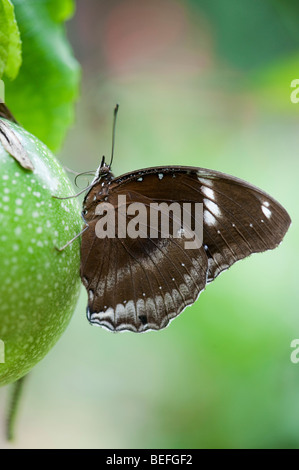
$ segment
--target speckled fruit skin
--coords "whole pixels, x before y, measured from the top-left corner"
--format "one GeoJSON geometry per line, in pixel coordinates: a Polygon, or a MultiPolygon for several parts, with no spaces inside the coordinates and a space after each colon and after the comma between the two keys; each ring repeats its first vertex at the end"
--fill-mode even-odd
{"type": "Polygon", "coordinates": [[[36,363],[42,359],[56,342],[68,324],[78,297],[80,286],[79,270],[80,260],[78,239],[61,253],[56,250],[55,246],[61,247],[82,229],[82,221],[80,215],[80,208],[76,199],[62,200],[54,199],[51,195],[66,196],[74,194],[71,184],[62,167],[44,144],[19,126],[9,123],[25,147],[35,168],[33,172],[25,170],[0,146],[0,339],[5,343],[5,363],[0,363],[0,386],[14,381],[26,374],[36,363]]]}

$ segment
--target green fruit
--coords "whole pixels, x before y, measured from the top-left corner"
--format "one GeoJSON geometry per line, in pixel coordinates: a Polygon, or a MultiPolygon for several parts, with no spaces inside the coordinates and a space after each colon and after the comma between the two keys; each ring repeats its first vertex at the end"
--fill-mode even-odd
{"type": "Polygon", "coordinates": [[[68,324],[75,306],[80,289],[79,266],[80,262],[79,239],[76,240],[61,253],[54,248],[63,246],[81,230],[82,224],[79,205],[76,198],[64,200],[53,199],[53,195],[62,197],[74,194],[69,180],[61,166],[46,146],[18,125],[8,123],[25,148],[34,167],[33,171],[26,170],[0,146],[0,340],[0,386],[14,381],[26,374],[36,363],[42,359],[56,342],[68,324]],[[1,363],[3,356],[3,342],[5,349],[5,362],[1,363]]]}

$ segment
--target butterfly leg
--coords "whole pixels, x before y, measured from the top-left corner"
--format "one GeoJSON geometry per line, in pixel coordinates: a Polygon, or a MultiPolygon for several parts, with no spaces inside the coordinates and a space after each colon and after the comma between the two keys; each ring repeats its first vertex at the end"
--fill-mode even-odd
{"type": "Polygon", "coordinates": [[[77,194],[65,197],[61,197],[53,195],[52,194],[52,198],[58,199],[61,200],[65,200],[78,197],[80,195],[85,192],[93,186],[91,184],[89,187],[85,188],[79,192],[77,194]]]}
{"type": "Polygon", "coordinates": [[[76,175],[76,176],[80,174],[79,172],[75,171],[64,165],[63,167],[66,172],[76,175]]]}
{"type": "Polygon", "coordinates": [[[82,211],[81,216],[83,220],[86,225],[83,230],[74,237],[63,246],[64,247],[59,248],[55,246],[55,249],[60,252],[64,251],[64,249],[68,247],[70,245],[78,238],[89,228],[89,224],[86,221],[84,217],[83,213],[82,211]]]}

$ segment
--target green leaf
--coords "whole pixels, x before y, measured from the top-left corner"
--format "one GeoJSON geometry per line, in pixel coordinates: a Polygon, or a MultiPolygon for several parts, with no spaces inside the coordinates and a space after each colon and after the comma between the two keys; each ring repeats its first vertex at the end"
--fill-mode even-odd
{"type": "Polygon", "coordinates": [[[47,5],[49,13],[54,21],[58,22],[62,22],[65,21],[71,17],[74,13],[74,4],[73,0],[64,0],[62,3],[61,0],[50,0],[47,5]]]}
{"type": "Polygon", "coordinates": [[[78,94],[80,71],[78,63],[74,58],[69,44],[65,36],[64,26],[61,21],[72,13],[73,3],[69,0],[38,0],[13,0],[16,16],[21,34],[23,46],[23,63],[18,76],[14,82],[6,82],[6,102],[18,121],[29,131],[43,141],[53,150],[57,150],[61,145],[69,125],[73,122],[74,112],[74,101],[78,94]]]}
{"type": "Polygon", "coordinates": [[[22,62],[21,51],[21,41],[18,26],[15,17],[13,4],[8,0],[0,0],[0,78],[4,74],[11,79],[14,79],[17,75],[22,62]]]}

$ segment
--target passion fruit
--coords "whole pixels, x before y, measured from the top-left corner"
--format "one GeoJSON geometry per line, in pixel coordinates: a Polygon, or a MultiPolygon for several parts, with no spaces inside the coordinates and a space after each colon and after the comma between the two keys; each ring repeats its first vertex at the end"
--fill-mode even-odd
{"type": "Polygon", "coordinates": [[[76,198],[60,200],[52,196],[64,197],[74,195],[71,183],[61,165],[47,147],[34,136],[16,124],[6,121],[32,162],[33,170],[26,169],[11,156],[0,142],[0,386],[15,381],[26,374],[37,362],[41,360],[54,345],[68,325],[78,297],[80,288],[79,266],[80,262],[79,238],[63,251],[59,252],[56,248],[64,245],[80,232],[82,224],[79,205],[76,198]]]}

